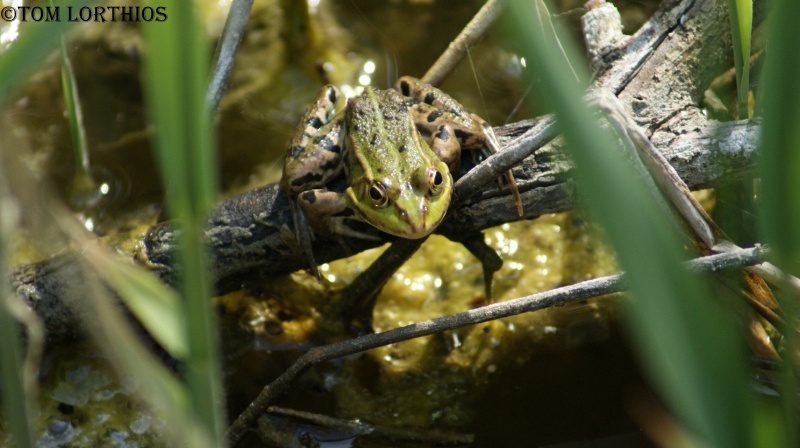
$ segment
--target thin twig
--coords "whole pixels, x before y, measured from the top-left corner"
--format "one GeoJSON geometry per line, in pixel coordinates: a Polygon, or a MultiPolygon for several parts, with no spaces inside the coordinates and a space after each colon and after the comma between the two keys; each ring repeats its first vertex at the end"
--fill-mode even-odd
{"type": "MultiPolygon", "coordinates": [[[[273,382],[263,388],[259,395],[229,427],[227,435],[229,443],[234,446],[257,419],[275,400],[284,393],[295,378],[314,364],[360,353],[379,347],[441,332],[555,306],[560,306],[600,296],[624,291],[624,273],[586,281],[451,315],[440,317],[375,334],[368,335],[312,349],[303,355],[273,382]]],[[[694,272],[715,272],[763,262],[767,252],[766,248],[758,246],[695,259],[685,263],[686,268],[694,272]]]]}
{"type": "Polygon", "coordinates": [[[450,43],[448,47],[421,79],[424,82],[437,87],[449,74],[468,52],[469,48],[477,42],[485,33],[489,27],[499,16],[502,11],[503,4],[503,0],[488,0],[475,16],[464,28],[458,36],[450,43]]]}
{"type": "Polygon", "coordinates": [[[496,179],[504,173],[519,164],[556,136],[555,116],[551,114],[540,119],[522,135],[504,146],[502,150],[488,157],[474,168],[469,171],[455,183],[452,201],[456,204],[466,200],[484,186],[496,179]]]}
{"type": "Polygon", "coordinates": [[[221,37],[218,43],[212,63],[212,71],[210,81],[206,95],[206,106],[214,113],[216,112],[228,81],[229,76],[252,8],[253,0],[233,0],[230,6],[229,11],[221,37]]]}
{"type": "MultiPolygon", "coordinates": [[[[472,443],[474,439],[473,434],[464,434],[445,432],[433,430],[420,430],[400,429],[377,425],[368,424],[359,421],[345,420],[321,414],[306,412],[292,409],[273,406],[268,408],[266,418],[272,415],[288,418],[293,420],[316,425],[321,427],[348,433],[353,436],[360,435],[371,437],[387,438],[397,440],[416,441],[434,444],[438,446],[456,445],[461,446],[472,443]]],[[[286,418],[274,423],[282,427],[286,425],[286,418]]],[[[258,423],[260,428],[262,423],[258,423]]]]}

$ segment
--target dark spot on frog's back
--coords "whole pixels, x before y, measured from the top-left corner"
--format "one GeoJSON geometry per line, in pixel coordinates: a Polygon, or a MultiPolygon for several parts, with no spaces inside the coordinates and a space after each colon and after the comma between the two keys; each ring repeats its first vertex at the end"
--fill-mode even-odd
{"type": "Polygon", "coordinates": [[[308,124],[317,129],[318,129],[322,127],[324,123],[323,122],[320,118],[316,116],[313,116],[307,120],[307,124],[308,124]]]}
{"type": "Polygon", "coordinates": [[[289,157],[292,159],[297,159],[302,153],[305,147],[297,145],[299,146],[294,146],[290,148],[289,149],[289,157]]]}
{"type": "Polygon", "coordinates": [[[301,199],[306,202],[310,204],[314,204],[316,200],[316,195],[315,193],[310,191],[306,191],[301,194],[301,199]]]}
{"type": "Polygon", "coordinates": [[[337,100],[336,92],[334,88],[329,88],[327,94],[329,100],[333,103],[335,103],[337,100]]]}
{"type": "Polygon", "coordinates": [[[399,86],[400,88],[401,93],[405,96],[410,96],[410,86],[408,82],[404,80],[402,81],[401,81],[399,86]]]}
{"type": "Polygon", "coordinates": [[[407,112],[408,108],[408,103],[405,101],[398,103],[398,112],[402,114],[407,112]]]}
{"type": "Polygon", "coordinates": [[[398,149],[398,152],[401,153],[405,152],[407,149],[407,145],[403,144],[404,145],[400,145],[398,149]]]}
{"type": "Polygon", "coordinates": [[[330,160],[325,163],[321,165],[320,170],[324,172],[335,169],[339,164],[340,162],[339,160],[333,159],[334,160],[330,160]]]}
{"type": "Polygon", "coordinates": [[[430,92],[426,94],[423,101],[428,104],[431,105],[432,105],[436,98],[436,96],[434,92],[430,92]]]}
{"type": "Polygon", "coordinates": [[[440,140],[446,143],[449,139],[449,133],[446,126],[441,126],[439,127],[439,131],[435,136],[435,138],[440,140]]]}
{"type": "Polygon", "coordinates": [[[321,137],[317,137],[313,139],[314,144],[315,144],[327,151],[338,152],[340,151],[340,147],[334,143],[331,139],[326,136],[321,137]]]}
{"type": "Polygon", "coordinates": [[[472,136],[473,134],[462,130],[460,129],[455,129],[454,131],[457,138],[462,141],[472,136]]]}
{"type": "Polygon", "coordinates": [[[370,145],[374,146],[378,144],[380,142],[380,138],[379,134],[376,133],[375,135],[374,133],[370,141],[370,145]]]}
{"type": "Polygon", "coordinates": [[[292,186],[301,186],[321,181],[323,177],[321,174],[308,173],[295,179],[291,183],[292,186]]]}
{"type": "Polygon", "coordinates": [[[431,112],[427,117],[427,121],[429,122],[433,122],[444,114],[446,112],[443,110],[438,110],[431,112]]]}

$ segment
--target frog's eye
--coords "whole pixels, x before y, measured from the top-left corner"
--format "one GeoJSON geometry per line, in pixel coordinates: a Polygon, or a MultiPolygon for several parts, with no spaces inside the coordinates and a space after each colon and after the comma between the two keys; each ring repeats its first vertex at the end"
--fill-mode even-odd
{"type": "Polygon", "coordinates": [[[380,207],[386,207],[388,204],[388,196],[386,192],[385,186],[381,183],[376,181],[371,184],[368,189],[368,194],[370,199],[375,206],[380,207]]]}
{"type": "Polygon", "coordinates": [[[429,190],[431,195],[437,195],[441,193],[445,182],[444,177],[440,171],[435,169],[429,170],[429,190]]]}

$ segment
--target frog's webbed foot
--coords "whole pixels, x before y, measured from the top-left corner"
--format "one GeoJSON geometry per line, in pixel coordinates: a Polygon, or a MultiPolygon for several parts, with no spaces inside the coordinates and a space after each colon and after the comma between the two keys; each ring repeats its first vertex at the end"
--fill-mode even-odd
{"type": "MultiPolygon", "coordinates": [[[[515,179],[511,170],[507,170],[504,175],[509,189],[514,199],[517,212],[520,217],[523,216],[523,207],[521,198],[515,179]]],[[[486,139],[485,143],[491,154],[495,154],[501,150],[501,146],[491,127],[485,122],[481,121],[481,125],[486,139]]]]}
{"type": "Polygon", "coordinates": [[[489,246],[485,241],[483,233],[475,232],[455,241],[460,243],[481,262],[483,270],[484,278],[485,295],[489,302],[493,302],[492,293],[493,275],[502,267],[503,261],[496,251],[489,246]]]}
{"type": "Polygon", "coordinates": [[[300,247],[309,264],[309,269],[314,276],[321,280],[321,275],[314,257],[312,245],[314,238],[313,232],[305,215],[298,205],[294,200],[290,199],[290,206],[294,227],[295,240],[298,248],[300,247]]]}
{"type": "Polygon", "coordinates": [[[362,239],[372,241],[381,241],[379,237],[352,229],[343,222],[348,218],[342,217],[331,217],[329,221],[329,228],[333,236],[337,242],[344,250],[348,255],[352,255],[354,253],[351,247],[345,241],[344,237],[349,237],[362,239]]]}

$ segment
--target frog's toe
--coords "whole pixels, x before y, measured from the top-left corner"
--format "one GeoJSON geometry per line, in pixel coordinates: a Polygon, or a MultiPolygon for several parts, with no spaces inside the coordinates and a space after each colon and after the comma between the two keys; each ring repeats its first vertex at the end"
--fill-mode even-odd
{"type": "Polygon", "coordinates": [[[345,218],[333,217],[330,221],[330,230],[336,235],[362,239],[373,241],[381,241],[380,237],[370,234],[352,229],[344,223],[345,218]]]}
{"type": "Polygon", "coordinates": [[[317,262],[316,262],[313,254],[313,250],[310,239],[304,238],[301,243],[302,248],[309,265],[308,267],[311,273],[318,279],[322,278],[318,268],[317,262]]]}
{"type": "Polygon", "coordinates": [[[308,262],[308,267],[312,274],[319,279],[322,279],[313,252],[312,241],[315,239],[314,234],[304,214],[293,201],[290,201],[293,220],[294,222],[294,234],[296,242],[308,262]]]}

